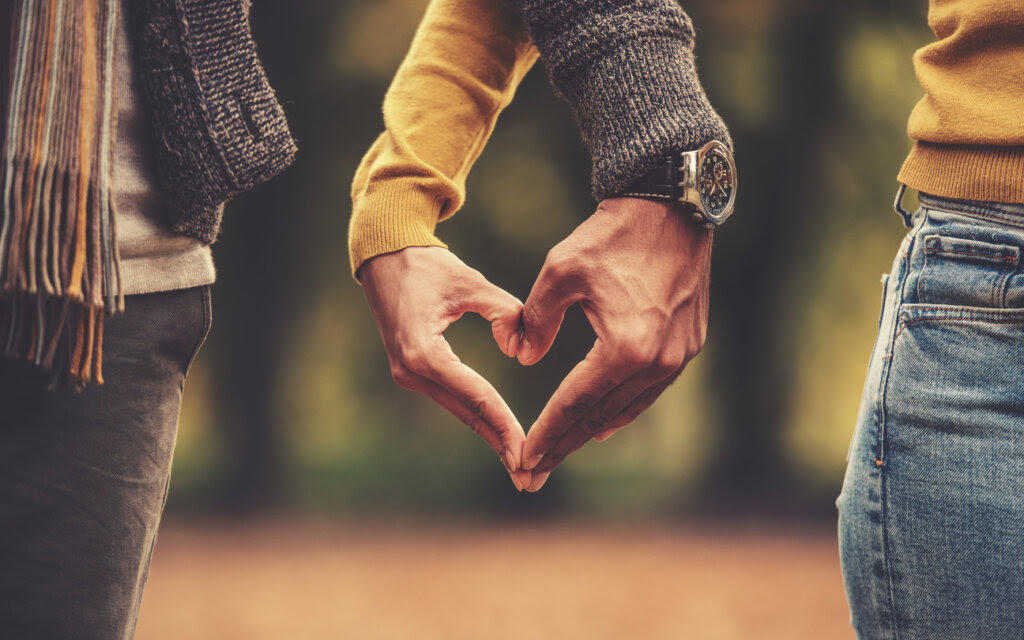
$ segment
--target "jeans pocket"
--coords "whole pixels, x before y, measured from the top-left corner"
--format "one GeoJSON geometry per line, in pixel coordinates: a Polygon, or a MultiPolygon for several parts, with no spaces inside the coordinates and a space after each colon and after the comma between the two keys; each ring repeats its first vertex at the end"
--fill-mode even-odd
{"type": "Polygon", "coordinates": [[[200,333],[188,359],[185,371],[186,378],[202,346],[205,342],[212,327],[212,311],[211,288],[208,284],[203,286],[196,288],[201,300],[202,310],[202,323],[200,333]]]}
{"type": "Polygon", "coordinates": [[[992,415],[1020,402],[1019,363],[1024,361],[1024,309],[1002,309],[945,305],[906,304],[900,310],[899,323],[893,345],[886,411],[891,419],[901,412],[905,421],[916,424],[942,423],[960,415],[992,415]]]}
{"type": "Polygon", "coordinates": [[[1007,280],[1016,271],[1020,258],[1020,248],[1016,246],[936,234],[925,236],[923,240],[924,261],[917,287],[917,299],[920,303],[974,307],[999,308],[1005,306],[1007,280]]]}

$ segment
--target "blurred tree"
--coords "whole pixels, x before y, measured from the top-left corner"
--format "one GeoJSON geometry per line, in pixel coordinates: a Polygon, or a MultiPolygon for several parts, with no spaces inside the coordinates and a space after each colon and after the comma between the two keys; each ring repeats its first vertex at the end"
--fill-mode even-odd
{"type": "MultiPolygon", "coordinates": [[[[870,12],[873,20],[906,20],[917,9],[887,0],[853,5],[796,0],[767,2],[734,1],[723,3],[698,3],[693,8],[702,31],[701,39],[733,43],[738,16],[767,14],[763,62],[747,61],[767,76],[752,79],[764,89],[767,105],[740,105],[725,99],[723,114],[730,123],[738,151],[740,187],[737,205],[742,214],[717,237],[711,321],[713,338],[712,386],[718,411],[718,444],[708,461],[707,488],[708,506],[749,509],[758,505],[770,511],[785,503],[798,510],[806,507],[793,497],[805,495],[801,470],[792,468],[784,440],[796,379],[795,360],[787,349],[800,337],[793,337],[792,313],[783,306],[789,284],[819,241],[830,211],[827,166],[822,162],[826,145],[834,142],[833,130],[843,126],[841,46],[854,18],[870,12]],[[729,105],[759,117],[730,117],[729,105]]],[[[738,81],[736,75],[716,78],[704,69],[714,103],[716,83],[738,81]]],[[[700,59],[714,66],[713,56],[724,48],[719,43],[700,59]]],[[[716,87],[726,94],[748,88],[740,82],[738,87],[716,87]]],[[[864,149],[853,148],[850,153],[867,161],[864,149]]]]}
{"type": "Polygon", "coordinates": [[[316,162],[330,152],[330,112],[331,105],[316,75],[327,44],[327,29],[336,4],[326,0],[308,0],[296,3],[256,3],[252,10],[253,29],[272,84],[283,101],[300,148],[296,165],[274,181],[230,203],[222,238],[215,251],[219,274],[215,295],[219,329],[212,333],[209,347],[215,412],[223,432],[226,459],[222,461],[220,503],[224,508],[245,511],[269,506],[282,496],[284,454],[282,438],[285,428],[276,406],[285,356],[295,339],[293,332],[303,308],[307,307],[310,289],[309,264],[302,254],[314,215],[311,193],[318,176],[316,162]]]}
{"type": "MultiPolygon", "coordinates": [[[[789,361],[776,350],[777,337],[786,333],[778,305],[789,274],[815,212],[809,198],[818,175],[819,146],[835,115],[837,91],[836,64],[838,35],[842,19],[834,4],[813,2],[781,8],[776,15],[770,40],[774,61],[771,95],[775,98],[770,121],[752,129],[733,125],[741,187],[736,206],[745,213],[717,238],[711,321],[716,338],[713,351],[717,358],[711,372],[720,419],[717,446],[709,462],[708,488],[716,501],[742,501],[787,494],[791,484],[781,440],[792,378],[789,361]]],[[[729,37],[719,30],[717,37],[729,37]]]]}

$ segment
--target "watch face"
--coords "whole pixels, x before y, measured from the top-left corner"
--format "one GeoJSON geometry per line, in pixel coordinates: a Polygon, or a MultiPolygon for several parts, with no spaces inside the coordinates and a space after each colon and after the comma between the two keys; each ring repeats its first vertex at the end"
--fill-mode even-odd
{"type": "Polygon", "coordinates": [[[697,183],[701,201],[707,215],[713,220],[722,220],[730,214],[735,192],[735,170],[725,148],[720,146],[714,146],[705,153],[700,164],[697,183]]]}

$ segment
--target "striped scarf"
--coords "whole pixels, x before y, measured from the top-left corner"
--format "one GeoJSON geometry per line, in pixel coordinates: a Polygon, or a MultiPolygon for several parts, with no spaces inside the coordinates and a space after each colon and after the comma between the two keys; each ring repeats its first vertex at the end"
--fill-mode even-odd
{"type": "Polygon", "coordinates": [[[114,48],[119,0],[5,0],[0,13],[0,28],[10,33],[10,49],[0,47],[0,104],[6,105],[2,170],[2,227],[0,231],[0,349],[9,356],[27,359],[54,374],[54,383],[67,382],[78,389],[87,383],[102,384],[102,341],[104,316],[123,310],[111,188],[112,138],[116,131],[113,84],[114,48]]]}

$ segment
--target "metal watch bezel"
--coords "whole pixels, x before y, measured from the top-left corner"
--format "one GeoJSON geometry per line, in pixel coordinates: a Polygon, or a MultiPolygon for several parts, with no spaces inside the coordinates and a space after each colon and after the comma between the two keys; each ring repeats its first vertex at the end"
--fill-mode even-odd
{"type": "Polygon", "coordinates": [[[728,147],[720,141],[714,140],[697,150],[680,154],[680,163],[676,170],[680,173],[680,179],[677,184],[680,194],[677,198],[678,202],[694,205],[698,211],[693,216],[712,228],[721,224],[733,214],[735,206],[736,188],[738,183],[736,167],[733,155],[728,147]],[[698,182],[700,170],[706,158],[712,151],[719,151],[728,164],[733,177],[733,184],[728,201],[721,213],[716,215],[709,212],[705,206],[700,194],[698,182]]]}

